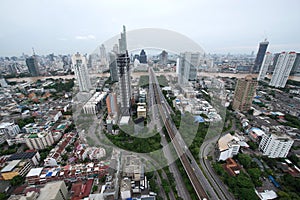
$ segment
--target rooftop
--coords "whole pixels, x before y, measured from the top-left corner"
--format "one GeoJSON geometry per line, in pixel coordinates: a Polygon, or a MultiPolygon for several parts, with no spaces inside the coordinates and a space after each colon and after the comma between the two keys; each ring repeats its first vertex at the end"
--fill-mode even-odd
{"type": "Polygon", "coordinates": [[[44,168],[34,168],[30,170],[29,173],[25,176],[28,177],[35,176],[39,176],[41,173],[43,169],[44,168]]]}
{"type": "Polygon", "coordinates": [[[40,190],[40,195],[37,200],[54,199],[56,199],[57,194],[62,186],[65,185],[64,181],[59,181],[57,182],[51,182],[46,184],[45,187],[40,190]]]}
{"type": "Polygon", "coordinates": [[[21,161],[22,160],[12,160],[14,161],[10,161],[9,160],[8,165],[5,166],[1,171],[1,173],[8,172],[12,171],[21,161]]]}

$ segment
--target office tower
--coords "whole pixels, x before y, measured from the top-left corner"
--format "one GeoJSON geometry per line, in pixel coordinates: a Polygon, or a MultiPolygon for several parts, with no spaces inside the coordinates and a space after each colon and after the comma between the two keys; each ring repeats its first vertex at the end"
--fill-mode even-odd
{"type": "Polygon", "coordinates": [[[288,153],[294,142],[294,140],[288,136],[284,134],[278,133],[271,133],[267,134],[264,134],[259,145],[259,149],[263,152],[263,155],[267,156],[270,158],[283,158],[287,157],[288,153]]]}
{"type": "Polygon", "coordinates": [[[114,52],[110,52],[109,55],[110,62],[109,63],[110,77],[111,81],[117,82],[118,80],[118,76],[117,61],[116,63],[117,56],[114,52]]]}
{"type": "Polygon", "coordinates": [[[270,82],[269,85],[272,86],[279,88],[284,88],[288,79],[290,73],[294,64],[297,54],[294,52],[282,52],[279,56],[270,82]]]}
{"type": "Polygon", "coordinates": [[[256,92],[257,80],[253,79],[252,76],[249,75],[244,78],[240,79],[238,79],[235,90],[234,98],[232,106],[234,110],[245,111],[249,110],[251,107],[253,98],[256,92]]]}
{"type": "Polygon", "coordinates": [[[81,55],[78,53],[77,53],[72,56],[72,63],[75,74],[76,79],[79,85],[79,88],[81,92],[88,92],[92,88],[87,68],[87,61],[86,57],[81,55]]]}
{"type": "Polygon", "coordinates": [[[164,49],[159,56],[160,63],[163,65],[167,65],[168,59],[168,54],[164,49]]]}
{"type": "Polygon", "coordinates": [[[114,44],[112,51],[116,54],[120,53],[119,52],[119,49],[118,44],[114,44]]]}
{"type": "Polygon", "coordinates": [[[140,53],[139,59],[140,63],[147,63],[147,56],[145,51],[144,50],[143,48],[140,53]]]}
{"type": "Polygon", "coordinates": [[[180,60],[180,58],[177,58],[176,61],[176,75],[179,76],[180,60]]]}
{"type": "Polygon", "coordinates": [[[271,53],[269,52],[267,52],[264,57],[264,59],[262,63],[261,67],[257,80],[260,81],[264,80],[265,77],[267,73],[268,69],[272,62],[272,60],[273,58],[271,53]]]}
{"type": "Polygon", "coordinates": [[[300,74],[300,53],[297,53],[296,58],[294,64],[292,68],[291,74],[293,75],[300,74]]]}
{"type": "Polygon", "coordinates": [[[68,194],[68,190],[64,181],[63,180],[61,181],[57,181],[46,183],[44,187],[40,189],[40,194],[37,200],[46,200],[44,199],[51,200],[64,200],[69,199],[68,194]]]}
{"type": "Polygon", "coordinates": [[[107,58],[106,54],[106,50],[104,45],[103,43],[100,47],[100,56],[101,60],[106,60],[106,56],[107,58]]]}
{"type": "Polygon", "coordinates": [[[264,59],[264,58],[269,42],[266,40],[262,42],[260,42],[258,51],[255,61],[252,71],[252,72],[256,73],[260,71],[261,65],[264,59]]]}
{"type": "Polygon", "coordinates": [[[178,78],[179,84],[184,84],[184,85],[188,84],[188,81],[191,80],[195,80],[197,76],[197,66],[199,65],[200,61],[200,53],[196,52],[197,53],[186,52],[184,53],[180,53],[179,72],[179,76],[178,78]]]}
{"type": "Polygon", "coordinates": [[[119,40],[119,53],[121,54],[125,54],[127,50],[127,46],[126,35],[126,28],[123,24],[123,32],[121,34],[121,38],[119,40]]]}
{"type": "Polygon", "coordinates": [[[126,116],[130,115],[131,99],[131,85],[130,66],[130,59],[128,55],[128,52],[124,53],[126,54],[118,54],[117,63],[118,70],[119,86],[120,99],[121,109],[120,111],[123,116],[125,115],[126,116]]]}
{"type": "Polygon", "coordinates": [[[36,56],[34,55],[26,59],[26,64],[28,68],[29,72],[31,75],[32,76],[38,76],[40,75],[39,68],[36,56]]]}

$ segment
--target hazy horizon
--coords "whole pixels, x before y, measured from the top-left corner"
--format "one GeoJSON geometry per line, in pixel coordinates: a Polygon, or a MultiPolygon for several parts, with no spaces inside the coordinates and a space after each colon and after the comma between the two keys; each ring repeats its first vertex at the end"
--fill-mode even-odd
{"type": "Polygon", "coordinates": [[[275,0],[258,1],[260,0],[247,1],[229,0],[225,1],[217,0],[209,0],[205,1],[193,0],[184,1],[174,0],[155,0],[142,2],[137,0],[120,1],[114,0],[108,1],[86,0],[41,1],[35,0],[20,1],[14,0],[2,0],[1,5],[0,21],[2,25],[2,30],[0,34],[0,56],[19,56],[23,53],[31,55],[33,46],[37,54],[43,55],[52,53],[57,54],[71,54],[76,52],[91,53],[98,46],[122,31],[122,25],[126,25],[128,31],[146,28],[167,29],[186,36],[203,48],[206,53],[213,53],[250,54],[253,50],[256,55],[259,42],[267,38],[270,43],[268,50],[272,52],[291,51],[300,51],[300,30],[297,26],[300,16],[298,9],[300,5],[300,0],[289,0],[285,1],[275,0]]]}

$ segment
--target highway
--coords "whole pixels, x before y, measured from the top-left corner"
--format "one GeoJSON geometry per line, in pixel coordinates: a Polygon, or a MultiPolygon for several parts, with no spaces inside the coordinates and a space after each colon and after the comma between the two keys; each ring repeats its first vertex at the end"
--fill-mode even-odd
{"type": "Polygon", "coordinates": [[[152,84],[155,97],[158,107],[160,115],[163,121],[176,152],[179,158],[196,193],[199,199],[209,199],[209,197],[212,199],[219,199],[217,195],[211,187],[205,177],[204,180],[205,183],[201,183],[198,177],[199,176],[198,172],[204,176],[199,168],[199,167],[193,157],[189,151],[186,147],[185,143],[178,132],[171,118],[170,113],[170,109],[166,107],[167,103],[162,93],[154,72],[150,67],[149,69],[151,79],[157,84],[152,84]],[[202,184],[206,185],[204,189],[202,184]],[[190,156],[186,155],[189,154],[190,156]]]}

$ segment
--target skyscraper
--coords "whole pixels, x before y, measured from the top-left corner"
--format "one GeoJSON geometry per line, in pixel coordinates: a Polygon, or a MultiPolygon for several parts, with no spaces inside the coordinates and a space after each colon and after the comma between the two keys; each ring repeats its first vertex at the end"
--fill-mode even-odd
{"type": "Polygon", "coordinates": [[[297,53],[297,55],[292,69],[291,74],[295,75],[296,74],[300,74],[300,53],[297,53]]]}
{"type": "Polygon", "coordinates": [[[119,53],[121,54],[125,54],[127,50],[127,46],[126,35],[126,28],[123,24],[123,32],[121,34],[121,38],[119,40],[119,53]]]}
{"type": "Polygon", "coordinates": [[[168,59],[168,51],[167,53],[164,49],[159,56],[160,63],[163,65],[167,65],[168,59]]]}
{"type": "Polygon", "coordinates": [[[118,76],[117,61],[116,63],[117,56],[114,52],[110,52],[109,54],[109,58],[110,60],[109,65],[110,75],[111,81],[118,81],[118,76]]]}
{"type": "Polygon", "coordinates": [[[143,48],[140,53],[139,59],[140,63],[147,63],[147,56],[145,51],[144,50],[143,48]]]}
{"type": "Polygon", "coordinates": [[[26,59],[26,64],[28,68],[29,72],[31,75],[32,76],[38,76],[40,75],[39,68],[36,56],[34,55],[26,59]]]}
{"type": "Polygon", "coordinates": [[[92,88],[87,68],[87,61],[86,57],[81,55],[78,53],[77,53],[72,56],[72,63],[76,78],[77,82],[78,82],[80,91],[83,92],[88,92],[92,88]]]}
{"type": "Polygon", "coordinates": [[[268,69],[272,62],[273,58],[272,54],[269,52],[267,52],[264,57],[264,59],[262,63],[261,67],[257,80],[260,81],[264,80],[265,77],[267,73],[268,69]]]}
{"type": "Polygon", "coordinates": [[[240,79],[238,79],[235,90],[234,98],[232,106],[234,110],[245,111],[249,110],[251,107],[254,95],[255,95],[257,83],[257,80],[253,79],[252,76],[249,75],[244,78],[240,79]]]}
{"type": "Polygon", "coordinates": [[[258,51],[255,61],[252,71],[252,72],[256,73],[260,71],[261,66],[264,59],[264,58],[269,42],[266,40],[262,42],[260,42],[258,51]]]}
{"type": "Polygon", "coordinates": [[[117,54],[119,53],[119,48],[118,44],[114,44],[112,51],[117,54]]]}
{"type": "Polygon", "coordinates": [[[178,78],[179,84],[187,84],[189,80],[195,80],[197,76],[197,66],[199,65],[200,61],[200,53],[196,52],[197,53],[186,52],[184,53],[180,53],[179,70],[179,76],[178,78]]]}
{"type": "Polygon", "coordinates": [[[100,47],[100,56],[101,60],[106,60],[107,56],[106,55],[106,50],[104,45],[103,43],[100,47]]]}
{"type": "Polygon", "coordinates": [[[131,99],[131,85],[130,66],[130,59],[128,55],[128,52],[124,53],[126,54],[118,54],[117,62],[118,72],[119,83],[120,103],[121,108],[120,110],[120,114],[123,116],[128,116],[130,115],[131,99]]]}
{"type": "Polygon", "coordinates": [[[297,56],[296,52],[282,52],[279,56],[277,60],[273,74],[270,82],[269,85],[272,86],[279,88],[284,88],[285,86],[291,71],[297,56]]]}

